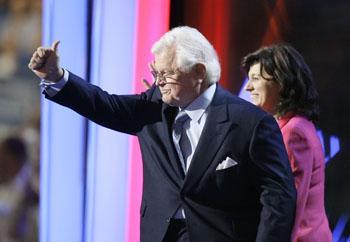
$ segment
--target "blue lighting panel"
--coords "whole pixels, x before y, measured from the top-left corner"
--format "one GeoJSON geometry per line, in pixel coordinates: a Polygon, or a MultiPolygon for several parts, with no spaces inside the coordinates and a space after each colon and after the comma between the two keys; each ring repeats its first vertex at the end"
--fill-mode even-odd
{"type": "MultiPolygon", "coordinates": [[[[109,242],[124,241],[125,237],[127,190],[127,180],[129,156],[129,136],[112,131],[92,123],[89,123],[88,134],[88,155],[86,201],[86,222],[85,237],[87,242],[109,242]]],[[[110,93],[127,94],[132,92],[132,84],[134,31],[135,7],[134,1],[120,1],[114,0],[106,1],[102,1],[95,0],[93,9],[91,76],[91,82],[99,86],[110,93]]]]}
{"type": "Polygon", "coordinates": [[[349,216],[345,215],[342,215],[339,219],[333,231],[333,241],[336,242],[345,241],[345,238],[342,237],[342,234],[349,219],[349,216]]]}
{"type": "MultiPolygon", "coordinates": [[[[41,150],[41,185],[40,208],[40,242],[83,241],[84,185],[85,181],[84,166],[84,119],[73,112],[50,102],[42,98],[42,107],[41,150]]],[[[54,40],[60,40],[59,52],[62,66],[78,74],[85,77],[86,63],[86,0],[80,0],[70,1],[68,0],[43,0],[43,44],[49,47],[54,40]]]]}

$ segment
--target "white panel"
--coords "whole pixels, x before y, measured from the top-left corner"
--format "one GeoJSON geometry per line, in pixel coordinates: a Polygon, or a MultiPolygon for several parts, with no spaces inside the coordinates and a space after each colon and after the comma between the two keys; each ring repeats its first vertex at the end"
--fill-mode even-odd
{"type": "MultiPolygon", "coordinates": [[[[41,141],[41,186],[40,209],[40,242],[83,241],[84,190],[85,179],[84,170],[84,141],[85,137],[84,133],[84,119],[79,116],[72,111],[42,99],[42,118],[41,141]]],[[[82,76],[85,76],[86,64],[86,0],[80,0],[70,1],[68,0],[43,0],[43,27],[44,45],[49,46],[55,40],[60,40],[59,52],[62,66],[82,76]]]]}
{"type": "MultiPolygon", "coordinates": [[[[87,203],[86,242],[115,242],[124,241],[125,235],[125,226],[127,191],[127,172],[129,157],[129,136],[118,133],[90,123],[89,126],[88,165],[87,203]]],[[[91,72],[92,82],[111,93],[123,94],[130,93],[132,89],[132,80],[134,28],[134,1],[102,0],[96,0],[93,7],[92,62],[91,72]]]]}

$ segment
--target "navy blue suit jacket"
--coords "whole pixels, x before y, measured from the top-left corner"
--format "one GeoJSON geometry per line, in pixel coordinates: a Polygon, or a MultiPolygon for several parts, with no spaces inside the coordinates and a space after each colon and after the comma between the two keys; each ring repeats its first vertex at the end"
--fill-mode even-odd
{"type": "Polygon", "coordinates": [[[226,91],[218,85],[212,102],[208,108],[207,120],[187,174],[184,176],[171,136],[171,127],[178,108],[170,106],[162,102],[158,88],[154,86],[141,95],[112,95],[70,73],[69,80],[62,90],[53,97],[46,97],[72,109],[93,121],[110,129],[138,136],[141,148],[143,161],[143,190],[141,210],[141,242],[161,242],[167,230],[169,219],[180,205],[185,211],[190,242],[228,242],[234,241],[285,242],[290,241],[290,234],[294,219],[296,194],[292,174],[280,131],[273,117],[247,102],[226,91]],[[238,164],[225,170],[216,170],[217,166],[228,157],[234,159],[238,164]]]}

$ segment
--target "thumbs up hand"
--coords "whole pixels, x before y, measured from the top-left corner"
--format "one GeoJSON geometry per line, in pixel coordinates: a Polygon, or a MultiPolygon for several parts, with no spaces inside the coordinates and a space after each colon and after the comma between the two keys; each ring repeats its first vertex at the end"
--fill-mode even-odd
{"type": "Polygon", "coordinates": [[[56,83],[63,77],[64,73],[63,69],[59,65],[59,60],[58,49],[59,41],[55,41],[50,48],[44,47],[38,47],[36,51],[33,54],[28,66],[40,79],[44,79],[50,82],[56,83]]]}

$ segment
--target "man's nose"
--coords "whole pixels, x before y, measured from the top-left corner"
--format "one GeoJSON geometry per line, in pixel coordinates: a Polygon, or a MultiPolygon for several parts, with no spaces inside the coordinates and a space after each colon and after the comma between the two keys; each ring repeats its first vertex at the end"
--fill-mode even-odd
{"type": "Polygon", "coordinates": [[[162,78],[157,77],[156,76],[155,81],[156,86],[163,86],[167,83],[164,81],[160,79],[162,78]]]}
{"type": "Polygon", "coordinates": [[[160,79],[157,77],[156,76],[155,81],[156,86],[160,86],[161,84],[160,79]]]}

